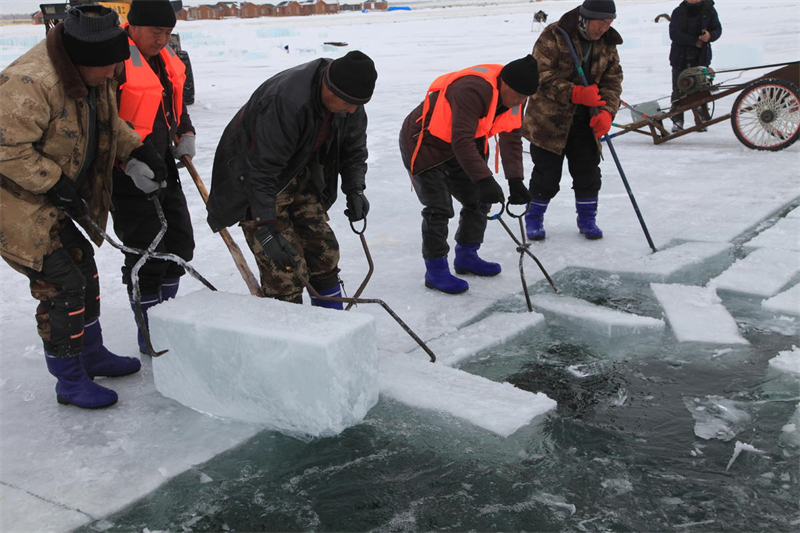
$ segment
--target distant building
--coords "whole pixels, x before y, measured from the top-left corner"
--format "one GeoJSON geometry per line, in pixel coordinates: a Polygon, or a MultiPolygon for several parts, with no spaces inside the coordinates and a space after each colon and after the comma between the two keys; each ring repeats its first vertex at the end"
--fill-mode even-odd
{"type": "Polygon", "coordinates": [[[40,24],[38,25],[44,24],[44,16],[42,12],[38,11],[31,15],[31,19],[33,24],[40,24]]]}
{"type": "Polygon", "coordinates": [[[277,16],[277,10],[275,6],[271,4],[257,4],[250,2],[241,3],[239,10],[239,16],[242,18],[253,18],[273,16],[277,16]]]}
{"type": "Polygon", "coordinates": [[[190,20],[189,15],[189,10],[186,8],[181,8],[180,10],[175,13],[177,19],[180,20],[187,21],[185,20],[190,20]]]}
{"type": "Polygon", "coordinates": [[[202,5],[189,8],[189,16],[196,20],[219,20],[223,18],[223,11],[219,5],[202,5]]]}
{"type": "Polygon", "coordinates": [[[235,2],[218,2],[217,4],[222,10],[222,17],[226,18],[233,17],[239,17],[239,8],[235,2]]]}
{"type": "Polygon", "coordinates": [[[358,3],[360,4],[340,4],[340,11],[361,11],[363,8],[362,4],[358,3]]]}
{"type": "Polygon", "coordinates": [[[278,16],[299,16],[303,14],[303,10],[299,2],[292,0],[287,0],[280,2],[277,6],[278,16]]]}
{"type": "Polygon", "coordinates": [[[363,4],[363,9],[368,10],[379,10],[384,11],[388,9],[389,5],[387,1],[365,1],[363,4]]]}

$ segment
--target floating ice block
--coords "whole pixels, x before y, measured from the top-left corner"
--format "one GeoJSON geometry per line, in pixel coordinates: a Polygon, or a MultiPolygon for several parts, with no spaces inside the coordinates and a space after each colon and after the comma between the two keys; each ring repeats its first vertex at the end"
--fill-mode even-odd
{"type": "Polygon", "coordinates": [[[662,320],[606,308],[575,297],[551,294],[538,294],[531,297],[532,305],[539,310],[548,312],[564,318],[585,328],[589,328],[608,337],[623,334],[633,334],[652,331],[661,331],[666,326],[662,320]]]}
{"type": "Polygon", "coordinates": [[[672,284],[662,284],[652,283],[651,287],[664,310],[668,321],[674,332],[679,342],[694,342],[732,344],[750,344],[739,334],[736,322],[723,305],[715,290],[710,288],[672,284]]]}
{"type": "Polygon", "coordinates": [[[392,353],[380,355],[380,381],[381,393],[400,402],[414,407],[444,412],[505,437],[507,437],[539,416],[555,408],[557,403],[542,393],[533,393],[521,390],[508,383],[500,383],[437,363],[431,363],[409,355],[392,353]]]}
{"type": "Polygon", "coordinates": [[[798,316],[800,313],[800,284],[796,284],[791,288],[777,295],[762,302],[762,309],[769,312],[787,314],[798,316]]]}
{"type": "Polygon", "coordinates": [[[743,259],[737,261],[727,270],[709,282],[708,287],[767,297],[774,295],[800,271],[800,263],[797,253],[789,251],[766,248],[759,248],[743,259]]]}
{"type": "Polygon", "coordinates": [[[168,353],[153,359],[155,387],[164,395],[194,409],[221,417],[262,424],[279,431],[317,436],[334,435],[361,421],[378,399],[378,369],[375,325],[371,315],[292,304],[271,299],[202,290],[165,302],[149,312],[150,329],[156,350],[169,349],[168,353]]]}

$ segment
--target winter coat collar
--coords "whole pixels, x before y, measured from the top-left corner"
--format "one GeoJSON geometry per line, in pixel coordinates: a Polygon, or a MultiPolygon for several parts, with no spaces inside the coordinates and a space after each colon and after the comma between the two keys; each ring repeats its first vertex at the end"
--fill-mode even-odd
{"type": "MultiPolygon", "coordinates": [[[[564,29],[573,38],[579,38],[578,21],[579,23],[579,13],[580,7],[578,7],[564,14],[558,22],[558,26],[564,29]]],[[[612,27],[599,39],[612,46],[622,45],[623,41],[621,35],[612,27]]]]}
{"type": "Polygon", "coordinates": [[[60,79],[66,94],[69,98],[77,100],[84,98],[88,95],[88,90],[81,78],[77,68],[72,62],[67,54],[63,44],[63,22],[59,22],[47,35],[46,43],[48,55],[60,79]]]}

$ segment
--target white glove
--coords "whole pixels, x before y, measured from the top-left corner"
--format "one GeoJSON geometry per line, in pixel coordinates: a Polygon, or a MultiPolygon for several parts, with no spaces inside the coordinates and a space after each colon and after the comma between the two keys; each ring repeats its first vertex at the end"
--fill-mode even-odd
{"type": "Polygon", "coordinates": [[[124,171],[132,180],[136,186],[146,194],[150,194],[162,187],[166,187],[166,181],[158,182],[154,180],[155,175],[151,168],[146,163],[134,158],[128,161],[124,171]]]}
{"type": "Polygon", "coordinates": [[[182,156],[187,155],[192,160],[196,154],[195,142],[196,138],[194,134],[187,133],[180,137],[177,146],[172,148],[174,158],[180,160],[182,156]]]}

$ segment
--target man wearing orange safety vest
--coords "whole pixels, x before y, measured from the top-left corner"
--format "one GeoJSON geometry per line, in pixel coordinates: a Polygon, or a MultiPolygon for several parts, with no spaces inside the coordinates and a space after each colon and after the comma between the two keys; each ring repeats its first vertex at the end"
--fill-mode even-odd
{"type": "Polygon", "coordinates": [[[483,261],[476,253],[482,244],[491,203],[504,203],[504,194],[487,163],[490,137],[498,136],[499,155],[510,190],[509,202],[513,204],[526,204],[530,199],[523,177],[521,129],[524,103],[538,89],[538,71],[536,59],[530,55],[504,65],[494,64],[479,65],[439,76],[429,88],[425,100],[405,118],[400,134],[400,149],[403,161],[411,176],[414,189],[422,205],[422,254],[426,265],[425,283],[427,287],[455,295],[469,289],[467,282],[451,274],[448,261],[448,222],[454,215],[452,199],[458,200],[462,206],[456,238],[454,267],[457,273],[490,276],[500,274],[500,264],[483,261]]]}
{"type": "MultiPolygon", "coordinates": [[[[131,55],[124,63],[124,69],[119,76],[119,116],[132,124],[138,134],[153,145],[167,167],[166,180],[159,183],[146,176],[130,176],[115,169],[112,213],[115,233],[126,246],[147,249],[162,227],[152,197],[159,199],[167,223],[167,230],[156,250],[163,253],[172,253],[187,261],[192,259],[194,247],[193,231],[185,197],[180,184],[176,160],[186,154],[191,160],[195,154],[195,132],[183,101],[183,89],[186,77],[184,65],[167,43],[177,20],[172,5],[168,0],[132,0],[128,16],[128,24],[122,27],[127,31],[131,55]]],[[[138,270],[138,280],[146,325],[146,313],[149,308],[176,295],[180,278],[186,271],[174,262],[150,259],[138,270]]],[[[131,296],[133,289],[132,270],[141,255],[126,253],[121,275],[131,296]]],[[[141,353],[147,353],[141,329],[137,339],[141,353]]],[[[131,306],[135,309],[132,295],[131,306]]]]}

